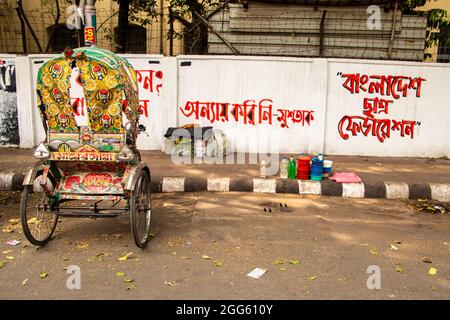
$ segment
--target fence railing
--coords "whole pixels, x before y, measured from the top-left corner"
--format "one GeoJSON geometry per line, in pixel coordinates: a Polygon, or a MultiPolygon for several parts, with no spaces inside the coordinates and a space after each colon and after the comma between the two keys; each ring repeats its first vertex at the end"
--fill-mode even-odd
{"type": "MultiPolygon", "coordinates": [[[[269,11],[261,5],[245,10],[239,5],[232,4],[208,17],[187,33],[179,22],[170,23],[168,7],[163,8],[163,14],[159,15],[144,26],[131,23],[127,31],[126,52],[131,53],[163,54],[167,55],[190,54],[226,54],[348,58],[449,62],[450,48],[442,47],[434,49],[431,58],[426,55],[425,40],[427,35],[426,17],[409,16],[393,11],[380,13],[380,24],[373,23],[370,27],[365,7],[354,11],[330,9],[315,10],[302,8],[290,9],[273,5],[274,9],[269,11]],[[198,45],[202,40],[205,44],[203,50],[191,50],[192,46],[198,45]],[[204,40],[196,29],[203,28],[204,40]]],[[[23,18],[12,8],[0,11],[0,53],[22,53],[26,54],[62,52],[65,47],[78,47],[83,45],[83,29],[67,29],[68,14],[62,8],[59,20],[51,11],[28,11],[23,18]]],[[[98,9],[97,14],[97,46],[117,52],[118,24],[118,12],[111,9],[98,9]]]]}

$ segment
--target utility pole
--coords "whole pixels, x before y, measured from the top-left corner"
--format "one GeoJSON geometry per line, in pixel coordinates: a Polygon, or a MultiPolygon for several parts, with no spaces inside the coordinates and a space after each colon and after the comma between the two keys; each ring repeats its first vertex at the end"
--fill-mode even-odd
{"type": "Polygon", "coordinates": [[[97,27],[96,18],[96,11],[95,4],[96,0],[80,0],[80,7],[83,8],[84,14],[84,35],[85,45],[91,47],[96,46],[97,41],[96,34],[96,25],[97,27]]]}

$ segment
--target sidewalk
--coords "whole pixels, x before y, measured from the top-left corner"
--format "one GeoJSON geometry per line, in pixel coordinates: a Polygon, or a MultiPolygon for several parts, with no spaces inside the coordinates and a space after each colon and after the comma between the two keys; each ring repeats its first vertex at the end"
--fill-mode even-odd
{"type": "MultiPolygon", "coordinates": [[[[347,195],[358,197],[432,198],[433,190],[441,189],[437,197],[444,200],[450,197],[450,160],[446,159],[366,157],[360,156],[324,156],[328,159],[333,160],[333,170],[337,172],[354,172],[361,177],[364,187],[352,186],[357,189],[347,190],[347,195]]],[[[190,164],[176,165],[169,156],[159,151],[142,151],[142,159],[150,166],[155,191],[250,191],[296,193],[309,193],[318,194],[318,186],[312,182],[305,182],[299,183],[295,180],[284,180],[277,177],[269,177],[265,180],[259,179],[259,166],[255,164],[249,164],[249,155],[234,155],[244,157],[247,164],[190,164]],[[164,178],[166,178],[166,188],[164,188],[164,178]]],[[[35,162],[32,149],[5,148],[0,150],[0,172],[4,174],[12,172],[23,173],[35,162]]],[[[345,189],[350,187],[328,180],[324,180],[319,194],[345,196],[345,189]]],[[[15,185],[21,179],[16,178],[15,185]]]]}

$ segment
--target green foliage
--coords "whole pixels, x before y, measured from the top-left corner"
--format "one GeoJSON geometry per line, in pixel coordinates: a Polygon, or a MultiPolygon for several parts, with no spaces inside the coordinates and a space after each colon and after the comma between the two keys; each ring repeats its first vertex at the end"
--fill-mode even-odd
{"type": "Polygon", "coordinates": [[[399,1],[401,2],[400,7],[401,11],[405,14],[413,14],[417,13],[413,10],[416,8],[424,6],[426,4],[427,0],[402,0],[404,1],[399,1]]]}
{"type": "MultiPolygon", "coordinates": [[[[425,12],[417,9],[418,8],[424,6],[428,0],[404,0],[400,6],[402,13],[407,14],[426,14],[427,18],[427,27],[428,27],[426,39],[426,49],[437,45],[439,42],[444,43],[445,46],[450,46],[450,18],[447,11],[443,9],[432,9],[425,12]]],[[[431,55],[427,54],[427,58],[431,55]]]]}
{"type": "MultiPolygon", "coordinates": [[[[129,21],[134,22],[139,25],[144,26],[151,24],[152,20],[157,17],[159,13],[158,2],[155,0],[131,0],[129,10],[129,21]]],[[[114,0],[115,2],[120,3],[120,0],[114,0]]]]}
{"type": "Polygon", "coordinates": [[[172,8],[173,13],[180,16],[189,18],[194,10],[200,14],[205,15],[208,10],[212,10],[220,4],[220,0],[170,0],[169,3],[172,8]]]}

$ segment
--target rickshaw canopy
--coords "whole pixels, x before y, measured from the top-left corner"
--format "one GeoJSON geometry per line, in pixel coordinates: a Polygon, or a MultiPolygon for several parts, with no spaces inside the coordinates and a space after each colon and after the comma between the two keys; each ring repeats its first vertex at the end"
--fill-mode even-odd
{"type": "MultiPolygon", "coordinates": [[[[113,152],[119,152],[126,143],[134,150],[137,136],[137,122],[139,118],[139,104],[136,72],[127,60],[107,50],[90,47],[74,49],[67,49],[63,54],[48,61],[41,67],[38,73],[37,85],[38,105],[45,129],[47,133],[47,142],[54,159],[78,159],[80,153],[113,152]],[[77,126],[76,117],[80,115],[81,108],[85,108],[88,118],[88,126],[77,126]],[[77,86],[83,97],[74,98],[71,92],[77,86]],[[124,128],[122,116],[123,112],[129,124],[128,131],[124,128]]],[[[102,159],[115,159],[109,155],[98,155],[102,159]]]]}
{"type": "Polygon", "coordinates": [[[79,112],[78,100],[72,103],[70,94],[72,78],[76,74],[75,82],[83,88],[84,99],[89,117],[89,125],[94,133],[122,133],[122,110],[129,121],[137,121],[139,116],[139,105],[136,73],[127,60],[107,50],[97,48],[87,47],[73,50],[67,48],[64,54],[47,61],[39,70],[37,82],[38,104],[41,115],[49,133],[75,133],[79,132],[74,116],[79,112]]]}

